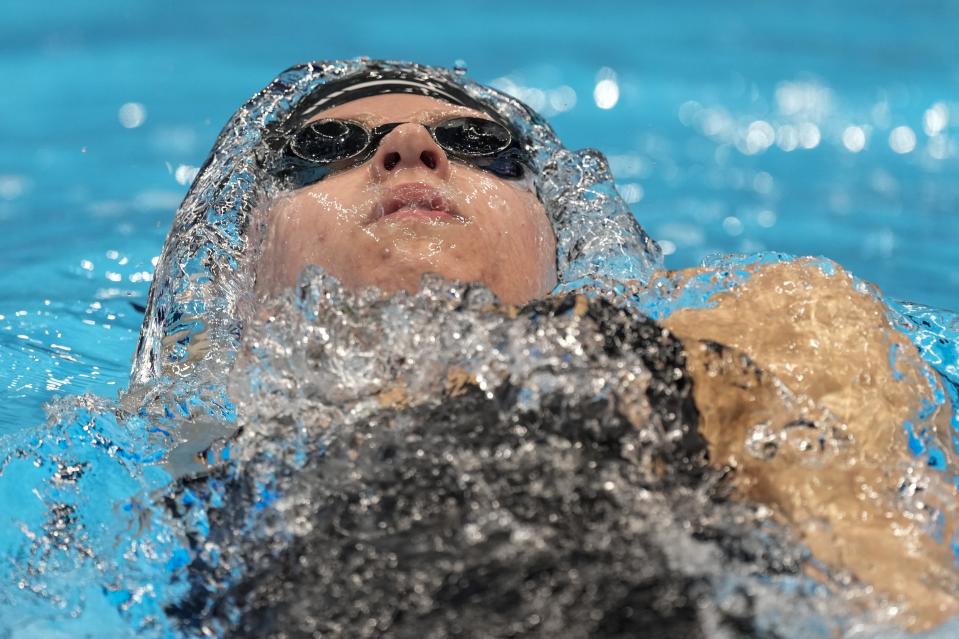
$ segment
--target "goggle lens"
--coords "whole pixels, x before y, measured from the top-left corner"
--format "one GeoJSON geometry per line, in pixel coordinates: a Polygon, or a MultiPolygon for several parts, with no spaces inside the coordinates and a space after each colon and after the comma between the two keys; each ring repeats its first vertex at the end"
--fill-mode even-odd
{"type": "Polygon", "coordinates": [[[327,164],[352,158],[360,154],[370,146],[370,132],[356,122],[329,119],[312,122],[300,130],[292,139],[289,146],[291,152],[299,158],[320,164],[327,164]]]}
{"type": "Polygon", "coordinates": [[[512,137],[507,129],[499,123],[484,119],[463,117],[449,120],[435,127],[432,132],[437,143],[447,151],[459,156],[490,156],[506,149],[512,141],[512,137]]]}
{"type": "MultiPolygon", "coordinates": [[[[311,122],[297,131],[278,151],[279,155],[270,164],[270,171],[294,188],[300,188],[319,181],[332,172],[356,166],[372,156],[384,136],[401,123],[384,124],[370,131],[360,123],[347,120],[328,119],[311,122]]],[[[457,117],[426,128],[440,147],[451,157],[471,164],[505,179],[518,180],[523,178],[530,163],[528,155],[514,139],[508,128],[496,121],[472,117],[457,117]]]]}

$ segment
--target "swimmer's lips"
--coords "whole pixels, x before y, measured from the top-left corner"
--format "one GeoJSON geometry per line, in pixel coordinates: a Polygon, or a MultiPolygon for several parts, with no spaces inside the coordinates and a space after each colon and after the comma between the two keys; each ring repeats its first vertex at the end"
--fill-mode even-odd
{"type": "Polygon", "coordinates": [[[428,185],[421,183],[407,183],[390,188],[386,196],[374,205],[369,220],[370,224],[386,219],[391,220],[462,221],[462,217],[454,204],[447,199],[440,191],[428,185]]]}

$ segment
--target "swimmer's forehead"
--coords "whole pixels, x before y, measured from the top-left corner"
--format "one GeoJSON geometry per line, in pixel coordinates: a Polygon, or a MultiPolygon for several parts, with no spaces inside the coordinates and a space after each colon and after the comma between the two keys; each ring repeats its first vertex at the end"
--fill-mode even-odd
{"type": "Polygon", "coordinates": [[[453,117],[476,117],[486,119],[493,119],[487,113],[431,97],[420,95],[390,93],[365,97],[321,111],[312,116],[309,121],[332,118],[353,120],[372,126],[395,122],[415,122],[423,124],[432,124],[453,117]]]}

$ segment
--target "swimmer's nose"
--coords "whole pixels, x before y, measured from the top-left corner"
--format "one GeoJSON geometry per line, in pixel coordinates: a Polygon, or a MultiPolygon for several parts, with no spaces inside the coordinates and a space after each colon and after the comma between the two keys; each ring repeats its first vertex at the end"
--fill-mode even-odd
{"type": "Polygon", "coordinates": [[[430,172],[442,180],[447,180],[450,171],[449,160],[442,148],[438,146],[429,132],[424,126],[414,123],[405,123],[396,127],[383,138],[373,159],[372,168],[375,178],[379,181],[384,181],[401,170],[417,168],[430,172]]]}

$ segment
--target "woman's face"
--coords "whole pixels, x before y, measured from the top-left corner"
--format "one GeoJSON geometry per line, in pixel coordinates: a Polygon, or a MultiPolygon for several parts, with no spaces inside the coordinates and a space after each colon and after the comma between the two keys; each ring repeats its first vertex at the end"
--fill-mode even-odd
{"type": "Polygon", "coordinates": [[[278,197],[269,207],[265,244],[257,272],[257,290],[268,295],[293,284],[306,264],[317,264],[351,288],[374,286],[385,291],[417,290],[422,273],[436,273],[453,280],[484,283],[506,303],[521,303],[547,294],[556,284],[554,235],[542,204],[525,185],[450,159],[425,127],[460,115],[490,119],[486,114],[425,96],[402,94],[387,94],[359,99],[318,113],[313,119],[339,118],[363,123],[367,128],[394,122],[404,122],[386,135],[369,161],[278,197]]]}

